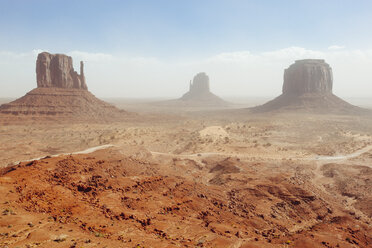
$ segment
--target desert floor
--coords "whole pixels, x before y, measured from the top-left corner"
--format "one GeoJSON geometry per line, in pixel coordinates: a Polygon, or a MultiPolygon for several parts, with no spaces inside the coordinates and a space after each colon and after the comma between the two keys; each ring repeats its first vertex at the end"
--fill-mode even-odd
{"type": "Polygon", "coordinates": [[[337,116],[306,114],[268,114],[252,115],[226,110],[229,114],[215,110],[190,108],[178,109],[150,104],[114,101],[116,105],[140,113],[135,119],[112,123],[63,123],[1,124],[0,129],[0,209],[0,247],[372,247],[372,116],[337,116]]]}

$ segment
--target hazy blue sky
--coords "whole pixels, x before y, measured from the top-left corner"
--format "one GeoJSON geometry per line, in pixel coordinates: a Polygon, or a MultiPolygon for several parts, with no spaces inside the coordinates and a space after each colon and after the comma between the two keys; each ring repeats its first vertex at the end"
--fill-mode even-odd
{"type": "MultiPolygon", "coordinates": [[[[263,88],[256,89],[258,95],[275,95],[281,87],[283,69],[296,59],[316,55],[335,61],[359,58],[352,66],[361,66],[367,70],[372,61],[372,1],[368,0],[221,0],[71,0],[0,0],[0,64],[7,68],[0,76],[0,85],[11,83],[17,85],[17,89],[1,92],[0,96],[9,95],[20,95],[23,84],[30,89],[34,86],[34,67],[35,51],[45,50],[54,53],[66,53],[77,56],[75,60],[84,59],[87,63],[88,86],[105,96],[122,96],[131,95],[155,83],[162,83],[165,88],[158,91],[141,92],[138,96],[178,95],[184,91],[184,86],[193,75],[200,71],[205,71],[214,79],[217,93],[230,95],[241,94],[243,90],[253,96],[255,88],[249,86],[251,81],[263,83],[263,88]],[[240,63],[237,67],[254,65],[251,57],[261,57],[270,54],[276,58],[286,52],[291,53],[285,55],[286,60],[272,67],[262,62],[255,71],[276,70],[270,74],[281,77],[261,79],[254,73],[250,75],[240,67],[238,72],[236,64],[210,67],[211,59],[221,58],[221,55],[240,60],[250,58],[251,64],[240,63]],[[130,73],[123,66],[112,72],[115,76],[97,74],[97,68],[102,68],[101,72],[113,63],[96,61],[103,56],[109,60],[121,61],[122,65],[132,69],[130,73]],[[222,79],[229,78],[234,74],[238,81],[230,82],[236,90],[224,90],[222,79]],[[114,90],[100,90],[98,78],[111,81],[106,83],[114,90]],[[16,75],[20,65],[32,68],[24,71],[25,75],[16,75]],[[226,69],[224,78],[217,74],[221,67],[226,69]],[[129,84],[128,79],[132,88],[119,93],[121,88],[129,84]],[[95,64],[94,73],[89,64],[91,59],[95,64]],[[145,76],[140,73],[148,69],[145,76]]],[[[366,85],[372,77],[367,75],[358,82],[366,85]]],[[[348,85],[342,74],[340,85],[348,85]]],[[[349,92],[347,88],[340,88],[341,92],[349,92]]],[[[342,64],[341,69],[348,67],[342,64]]],[[[361,94],[365,94],[365,90],[361,90],[361,94]]]]}

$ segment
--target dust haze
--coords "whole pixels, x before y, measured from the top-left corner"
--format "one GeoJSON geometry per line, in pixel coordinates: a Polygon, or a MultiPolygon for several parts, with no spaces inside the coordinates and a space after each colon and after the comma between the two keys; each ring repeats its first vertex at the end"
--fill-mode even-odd
{"type": "Polygon", "coordinates": [[[229,247],[233,248],[284,247],[372,247],[372,241],[372,53],[371,40],[365,29],[371,18],[371,4],[362,0],[359,6],[333,1],[310,4],[284,1],[280,4],[247,1],[157,2],[109,1],[112,5],[91,1],[88,5],[83,1],[65,5],[55,2],[16,2],[5,1],[0,3],[3,14],[0,34],[8,34],[0,43],[0,239],[0,247],[134,247],[229,247]],[[30,29],[31,24],[40,28],[30,29]]]}
{"type": "MultiPolygon", "coordinates": [[[[284,47],[280,49],[260,52],[242,51],[224,52],[203,57],[186,57],[174,59],[163,57],[128,56],[117,53],[92,53],[84,51],[61,51],[73,57],[75,61],[75,67],[79,67],[79,61],[84,61],[86,65],[87,76],[90,88],[98,97],[113,98],[173,98],[182,95],[187,88],[189,82],[195,74],[205,70],[213,81],[212,90],[224,97],[252,98],[259,97],[272,97],[281,92],[281,86],[283,69],[294,61],[301,59],[322,58],[332,65],[336,82],[334,91],[343,97],[364,99],[370,102],[372,89],[370,84],[372,77],[370,70],[372,62],[372,50],[367,49],[363,50],[355,49],[339,46],[330,46],[322,50],[313,50],[300,47],[284,47]]],[[[0,97],[16,97],[24,93],[23,89],[31,90],[34,86],[35,76],[34,64],[38,53],[45,51],[40,49],[19,53],[3,51],[0,50],[0,62],[4,70],[0,77],[0,86],[5,89],[0,92],[0,97]],[[18,68],[23,68],[24,74],[17,73],[18,68]],[[15,88],[7,88],[10,83],[15,88]]]]}

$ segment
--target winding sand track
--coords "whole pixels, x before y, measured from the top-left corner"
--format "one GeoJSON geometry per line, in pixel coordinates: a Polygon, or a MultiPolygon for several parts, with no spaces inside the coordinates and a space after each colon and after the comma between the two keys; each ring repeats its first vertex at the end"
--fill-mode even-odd
{"type": "Polygon", "coordinates": [[[315,160],[320,161],[340,160],[345,160],[357,157],[371,150],[372,150],[372,145],[368,145],[370,146],[367,146],[358,150],[353,153],[345,155],[329,156],[319,156],[315,158],[315,160]]]}
{"type": "MultiPolygon", "coordinates": [[[[294,159],[312,161],[317,161],[319,165],[323,162],[336,161],[340,161],[349,159],[357,157],[368,151],[372,150],[372,145],[360,149],[350,154],[333,156],[320,156],[304,158],[291,158],[294,159]]],[[[152,155],[156,155],[173,157],[190,158],[205,157],[217,155],[226,156],[233,156],[241,158],[245,158],[250,157],[245,154],[241,154],[212,152],[199,153],[189,154],[181,154],[165,153],[153,151],[149,151],[152,155]]],[[[112,147],[118,147],[117,145],[111,144],[107,144],[88,148],[84,150],[70,153],[62,153],[48,156],[52,157],[57,157],[63,155],[87,154],[100,150],[112,147]]],[[[17,161],[12,164],[17,164],[21,162],[25,162],[42,159],[43,157],[29,159],[22,161],[17,161]]]]}
{"type": "MultiPolygon", "coordinates": [[[[350,154],[331,156],[318,156],[314,157],[298,158],[291,158],[294,159],[312,161],[322,161],[326,162],[333,161],[346,160],[357,157],[371,150],[372,150],[372,145],[369,145],[354,152],[350,154]]],[[[160,152],[150,151],[152,155],[159,155],[175,157],[185,157],[189,158],[196,157],[203,157],[215,155],[230,156],[235,156],[241,158],[249,157],[245,154],[224,153],[214,152],[199,153],[189,154],[180,154],[164,153],[160,152]]]]}
{"type": "MultiPolygon", "coordinates": [[[[96,151],[99,150],[105,149],[110,147],[114,147],[115,145],[110,144],[106,144],[106,145],[97,146],[93,147],[80,151],[69,153],[62,153],[53,155],[49,155],[49,157],[56,157],[64,155],[84,154],[88,154],[96,151]]],[[[37,158],[29,159],[22,161],[17,161],[12,163],[13,165],[18,164],[22,162],[26,162],[30,161],[39,160],[45,157],[45,156],[37,158]]]]}

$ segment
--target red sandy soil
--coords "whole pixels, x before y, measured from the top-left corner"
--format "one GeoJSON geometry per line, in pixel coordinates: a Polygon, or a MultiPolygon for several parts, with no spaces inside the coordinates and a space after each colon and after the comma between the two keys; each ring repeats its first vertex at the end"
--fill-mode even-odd
{"type": "Polygon", "coordinates": [[[109,121],[122,120],[134,115],[134,114],[119,109],[97,98],[87,90],[75,89],[49,88],[35,88],[24,96],[14,101],[0,106],[0,122],[19,123],[34,121],[42,122],[48,120],[61,122],[80,121],[88,120],[109,121]]]}
{"type": "Polygon", "coordinates": [[[316,94],[309,93],[299,96],[287,94],[283,94],[272,100],[264,104],[250,109],[253,113],[268,112],[301,112],[318,113],[331,114],[329,113],[338,114],[350,114],[354,115],[361,114],[371,114],[371,111],[352,105],[333,94],[316,94]]]}
{"type": "Polygon", "coordinates": [[[269,165],[263,169],[263,164],[243,162],[236,158],[222,157],[207,157],[200,162],[190,159],[152,157],[147,151],[141,151],[141,156],[134,157],[123,155],[123,151],[118,148],[112,148],[88,154],[62,156],[21,163],[15,166],[2,169],[0,179],[0,247],[247,247],[255,248],[268,247],[372,247],[371,225],[356,216],[344,211],[342,206],[315,192],[309,183],[299,183],[292,173],[281,170],[271,170],[269,165]]]}

